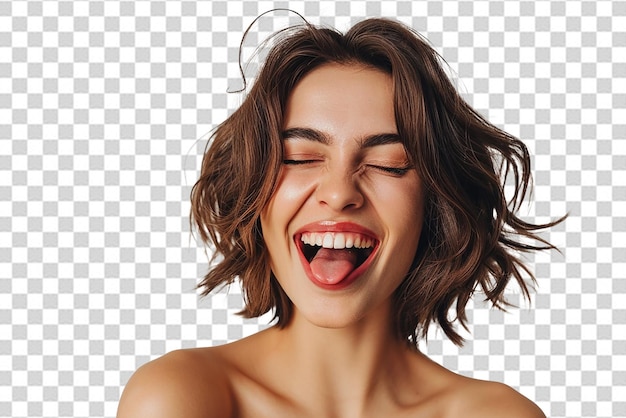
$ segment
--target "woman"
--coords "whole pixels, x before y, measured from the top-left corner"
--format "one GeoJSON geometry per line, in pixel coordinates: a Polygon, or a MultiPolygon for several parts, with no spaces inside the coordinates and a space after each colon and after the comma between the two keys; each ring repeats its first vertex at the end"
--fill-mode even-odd
{"type": "Polygon", "coordinates": [[[529,417],[545,417],[536,405],[507,386],[459,376],[430,361],[416,347],[434,321],[455,344],[463,343],[454,323],[466,324],[465,306],[477,288],[497,307],[507,305],[502,293],[512,277],[528,297],[528,287],[521,275],[527,268],[513,255],[519,251],[554,248],[533,233],[550,225],[527,224],[515,215],[530,181],[528,149],[521,142],[487,122],[464,102],[448,79],[434,50],[408,27],[387,19],[369,19],[355,25],[346,34],[306,25],[281,32],[244,104],[216,130],[204,157],[201,175],[192,192],[192,215],[201,238],[221,257],[200,284],[205,293],[240,278],[246,302],[243,314],[253,318],[273,309],[277,325],[240,341],[216,347],[175,351],[140,368],[130,380],[120,402],[118,417],[529,417]],[[505,173],[512,174],[516,190],[509,202],[504,196],[505,173]],[[530,245],[527,238],[538,240],[540,245],[530,245]]]}

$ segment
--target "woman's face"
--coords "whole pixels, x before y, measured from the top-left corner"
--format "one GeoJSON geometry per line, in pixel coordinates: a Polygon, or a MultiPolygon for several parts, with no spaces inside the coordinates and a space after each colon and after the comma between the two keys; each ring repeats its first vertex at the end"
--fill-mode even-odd
{"type": "Polygon", "coordinates": [[[328,64],[313,70],[296,85],[287,102],[283,132],[284,162],[276,191],[261,214],[261,223],[270,258],[271,268],[280,284],[293,303],[297,314],[318,325],[328,327],[342,327],[358,321],[390,301],[390,297],[406,275],[415,255],[422,226],[423,210],[421,183],[416,171],[411,165],[398,135],[394,116],[392,79],[386,73],[363,66],[328,64]]]}

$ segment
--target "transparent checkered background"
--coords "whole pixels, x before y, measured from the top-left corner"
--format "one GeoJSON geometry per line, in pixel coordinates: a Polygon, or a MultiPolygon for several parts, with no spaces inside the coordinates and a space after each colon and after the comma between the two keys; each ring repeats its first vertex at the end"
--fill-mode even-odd
{"type": "MultiPolygon", "coordinates": [[[[241,86],[236,57],[242,33],[257,15],[270,9],[290,7],[314,22],[344,29],[365,16],[393,16],[422,32],[447,60],[468,100],[492,121],[522,138],[534,154],[535,194],[524,215],[538,222],[570,212],[568,221],[545,235],[564,250],[530,257],[540,285],[532,306],[505,313],[491,311],[477,301],[470,311],[472,336],[461,350],[433,331],[426,352],[450,369],[480,378],[504,381],[537,402],[549,417],[626,417],[626,2],[618,1],[144,1],[0,1],[0,417],[113,417],[123,387],[136,367],[175,348],[216,345],[248,335],[267,325],[267,317],[246,322],[234,314],[243,304],[237,287],[200,300],[194,288],[206,269],[206,255],[188,232],[189,192],[195,180],[207,134],[241,102],[242,95],[226,93],[241,86]]],[[[299,20],[278,12],[258,21],[245,45],[244,60],[269,33],[299,20]]]]}

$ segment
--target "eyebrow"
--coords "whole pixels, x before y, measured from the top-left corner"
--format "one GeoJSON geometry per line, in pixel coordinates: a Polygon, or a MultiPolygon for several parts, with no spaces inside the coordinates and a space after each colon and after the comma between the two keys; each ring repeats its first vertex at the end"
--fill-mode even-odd
{"type": "MultiPolygon", "coordinates": [[[[330,145],[333,141],[331,136],[321,131],[310,128],[299,128],[298,127],[288,129],[282,132],[282,139],[285,140],[294,139],[307,140],[321,143],[325,145],[330,145]]],[[[368,135],[358,139],[362,148],[374,147],[380,145],[400,143],[402,142],[399,135],[395,133],[380,133],[376,134],[368,135]]]]}

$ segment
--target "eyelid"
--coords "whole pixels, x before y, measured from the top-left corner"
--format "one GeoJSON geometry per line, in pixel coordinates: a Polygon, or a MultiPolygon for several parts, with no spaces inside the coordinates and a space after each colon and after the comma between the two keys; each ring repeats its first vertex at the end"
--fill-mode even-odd
{"type": "Polygon", "coordinates": [[[414,167],[407,165],[399,167],[395,166],[386,166],[373,164],[369,164],[368,166],[375,169],[379,170],[383,172],[395,175],[401,176],[405,174],[414,167]]]}
{"type": "Polygon", "coordinates": [[[285,152],[283,158],[283,164],[288,165],[302,165],[311,164],[319,162],[323,160],[323,156],[315,153],[307,152],[285,152]]]}
{"type": "Polygon", "coordinates": [[[319,160],[305,159],[295,159],[285,158],[284,160],[283,158],[283,163],[287,165],[300,165],[312,163],[316,162],[319,160]]]}

